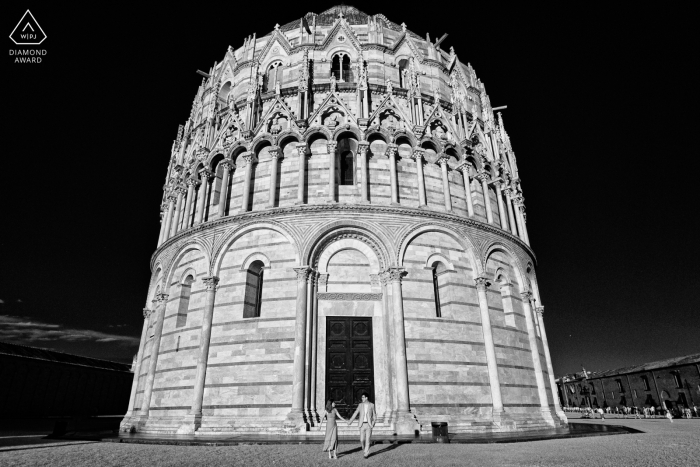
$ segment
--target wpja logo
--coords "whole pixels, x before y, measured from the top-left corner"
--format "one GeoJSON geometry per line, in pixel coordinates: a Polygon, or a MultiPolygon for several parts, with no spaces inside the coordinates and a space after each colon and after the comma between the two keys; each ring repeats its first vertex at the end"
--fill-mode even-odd
{"type": "MultiPolygon", "coordinates": [[[[36,46],[41,44],[47,37],[43,30],[30,11],[28,9],[12,32],[9,37],[16,45],[25,46],[36,46]]],[[[9,49],[9,55],[14,57],[14,63],[41,63],[43,56],[46,56],[46,49],[23,48],[21,49],[9,49]]]]}

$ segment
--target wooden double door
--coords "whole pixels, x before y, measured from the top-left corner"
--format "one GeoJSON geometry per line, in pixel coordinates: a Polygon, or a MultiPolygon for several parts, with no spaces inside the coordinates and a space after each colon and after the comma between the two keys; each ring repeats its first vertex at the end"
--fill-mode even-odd
{"type": "Polygon", "coordinates": [[[352,416],[357,406],[361,401],[362,392],[367,392],[371,402],[375,402],[374,397],[373,349],[372,330],[372,318],[360,317],[328,317],[326,328],[326,395],[325,400],[331,399],[335,402],[338,412],[344,417],[352,416]]]}

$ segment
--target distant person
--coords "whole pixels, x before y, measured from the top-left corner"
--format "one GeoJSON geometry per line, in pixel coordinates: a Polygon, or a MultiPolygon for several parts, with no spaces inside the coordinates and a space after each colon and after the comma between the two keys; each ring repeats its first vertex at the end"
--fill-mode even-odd
{"type": "Polygon", "coordinates": [[[335,407],[335,403],[330,399],[326,402],[325,415],[321,418],[327,418],[326,427],[326,431],[323,452],[328,451],[329,455],[329,460],[333,458],[337,459],[337,455],[338,439],[336,418],[339,418],[344,421],[346,420],[340,415],[335,407]]]}
{"type": "Polygon", "coordinates": [[[374,404],[370,402],[368,393],[363,392],[361,397],[362,401],[358,406],[355,412],[348,422],[349,427],[351,425],[355,418],[359,416],[358,421],[359,425],[360,439],[361,446],[364,452],[364,458],[368,458],[371,444],[371,438],[372,430],[376,422],[376,413],[374,404]]]}
{"type": "Polygon", "coordinates": [[[694,405],[693,408],[693,412],[695,417],[698,417],[698,411],[697,406],[694,405]]]}
{"type": "Polygon", "coordinates": [[[673,416],[670,410],[667,410],[666,413],[666,417],[672,424],[673,422],[673,416]]]}
{"type": "Polygon", "coordinates": [[[653,406],[652,405],[649,409],[651,417],[654,418],[655,416],[655,407],[653,406]]]}
{"type": "Polygon", "coordinates": [[[605,420],[604,413],[603,409],[602,408],[598,408],[597,410],[602,420],[605,420]]]}

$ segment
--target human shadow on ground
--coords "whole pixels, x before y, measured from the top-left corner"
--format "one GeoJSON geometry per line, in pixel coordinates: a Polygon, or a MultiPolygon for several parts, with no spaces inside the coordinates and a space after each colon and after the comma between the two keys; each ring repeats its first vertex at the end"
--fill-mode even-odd
{"type": "Polygon", "coordinates": [[[337,453],[339,459],[340,458],[350,454],[362,451],[362,447],[359,447],[352,449],[339,453],[337,453]]]}
{"type": "Polygon", "coordinates": [[[378,455],[383,454],[389,451],[396,449],[400,446],[400,443],[396,442],[397,443],[392,443],[388,446],[380,450],[372,452],[370,452],[368,457],[372,457],[378,455]]]}

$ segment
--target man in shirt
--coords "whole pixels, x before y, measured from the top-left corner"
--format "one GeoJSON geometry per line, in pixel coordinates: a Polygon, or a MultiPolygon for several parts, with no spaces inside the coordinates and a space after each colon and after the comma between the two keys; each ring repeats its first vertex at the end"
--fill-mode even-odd
{"type": "Polygon", "coordinates": [[[349,427],[354,420],[354,419],[359,416],[358,420],[359,424],[360,437],[360,441],[364,454],[364,458],[368,458],[371,444],[371,437],[372,429],[376,422],[376,413],[374,403],[369,402],[367,393],[363,392],[361,397],[362,401],[358,406],[352,417],[348,421],[349,427]]]}

